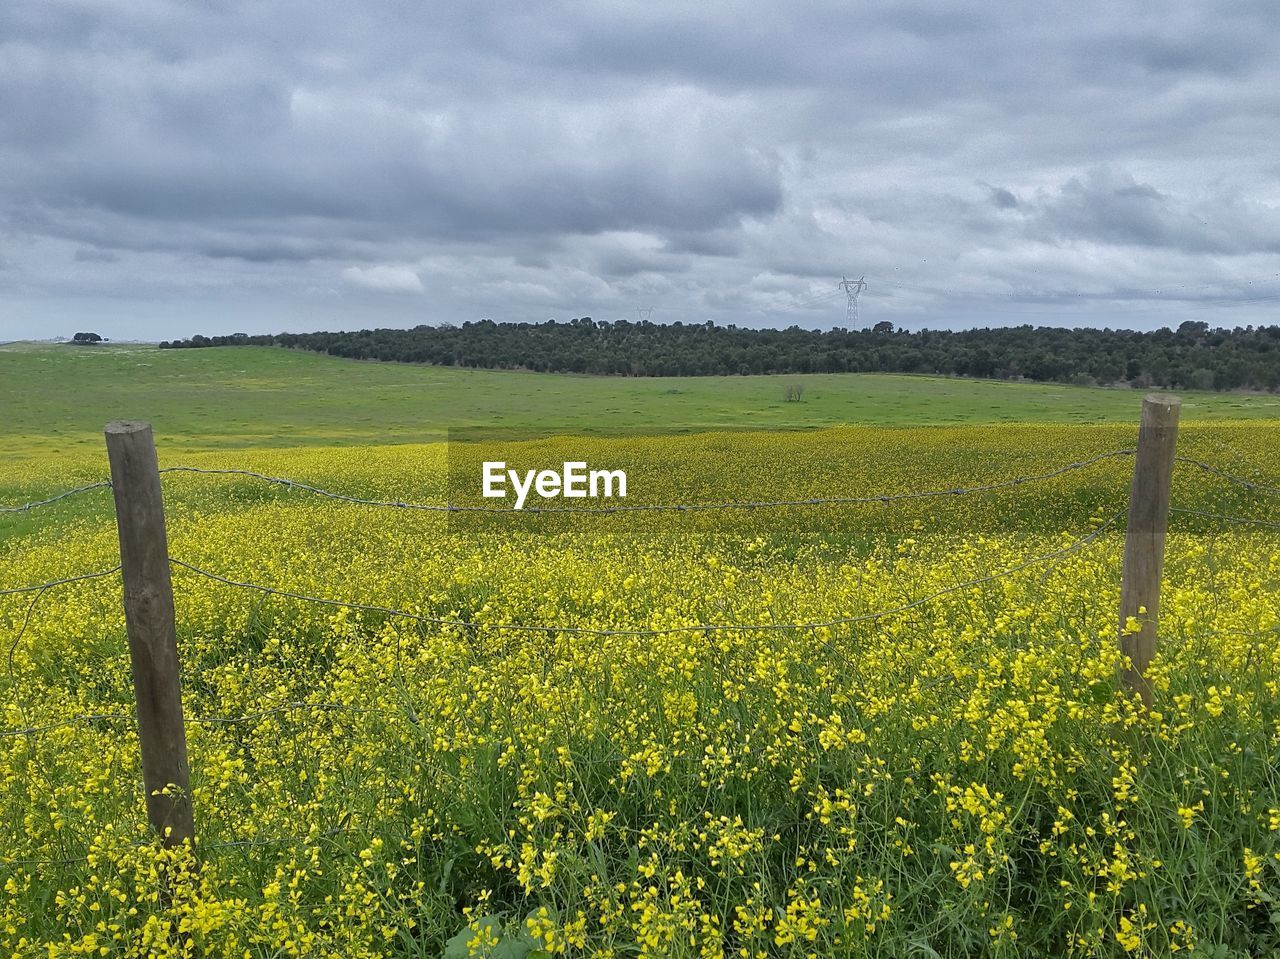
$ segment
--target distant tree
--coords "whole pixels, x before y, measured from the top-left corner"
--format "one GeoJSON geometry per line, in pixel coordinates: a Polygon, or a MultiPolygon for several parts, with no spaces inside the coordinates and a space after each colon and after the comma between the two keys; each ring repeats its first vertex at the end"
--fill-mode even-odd
{"type": "Polygon", "coordinates": [[[103,342],[103,337],[96,333],[90,332],[77,332],[73,338],[73,342],[79,344],[94,344],[103,342]]]}
{"type": "Polygon", "coordinates": [[[803,384],[794,383],[787,386],[785,390],[785,402],[798,402],[802,401],[804,389],[803,384]]]}
{"type": "Polygon", "coordinates": [[[875,324],[872,329],[872,332],[876,334],[884,334],[893,333],[895,330],[894,324],[889,321],[880,321],[875,324]]]}
{"type": "Polygon", "coordinates": [[[1189,378],[1189,382],[1187,385],[1194,389],[1207,391],[1213,389],[1215,385],[1215,375],[1214,371],[1206,368],[1200,368],[1193,371],[1189,378]]]}

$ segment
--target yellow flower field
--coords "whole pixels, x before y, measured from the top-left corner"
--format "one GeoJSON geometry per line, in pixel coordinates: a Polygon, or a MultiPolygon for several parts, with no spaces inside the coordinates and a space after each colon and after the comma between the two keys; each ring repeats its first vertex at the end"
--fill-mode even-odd
{"type": "MultiPolygon", "coordinates": [[[[1117,608],[1130,457],[1118,454],[1051,478],[966,493],[1132,446],[1135,431],[1114,426],[841,430],[508,444],[507,457],[549,463],[576,457],[627,468],[635,505],[863,497],[960,488],[951,495],[866,503],[595,515],[446,514],[348,503],[242,476],[165,474],[171,556],[231,582],[403,611],[418,618],[280,596],[173,567],[198,849],[161,853],[146,827],[118,574],[0,598],[0,956],[543,956],[646,957],[1267,955],[1280,947],[1280,562],[1279,495],[1180,463],[1167,558],[1154,710],[1146,714],[1117,688],[1117,608]]],[[[368,499],[458,503],[477,452],[437,445],[188,454],[182,465],[249,469],[368,499]]],[[[108,491],[98,490],[0,520],[0,591],[111,568],[119,561],[108,491]]],[[[1184,427],[1179,451],[1255,483],[1280,486],[1280,432],[1254,426],[1184,427]]],[[[48,456],[0,479],[0,507],[104,478],[105,459],[48,456]]]]}

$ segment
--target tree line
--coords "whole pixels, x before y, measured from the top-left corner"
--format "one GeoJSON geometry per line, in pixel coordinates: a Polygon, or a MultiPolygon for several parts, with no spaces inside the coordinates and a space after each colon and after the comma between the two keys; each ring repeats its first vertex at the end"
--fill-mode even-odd
{"type": "Polygon", "coordinates": [[[731,325],[604,321],[583,317],[566,322],[502,323],[487,319],[455,325],[296,334],[201,336],[160,343],[161,348],[262,345],[309,350],[340,357],[474,368],[630,376],[670,376],[863,372],[906,373],[1057,382],[1084,385],[1128,385],[1141,388],[1274,391],[1280,389],[1280,325],[1214,330],[1199,320],[1153,331],[1021,326],[962,330],[898,330],[886,322],[864,330],[750,329],[731,325]]]}

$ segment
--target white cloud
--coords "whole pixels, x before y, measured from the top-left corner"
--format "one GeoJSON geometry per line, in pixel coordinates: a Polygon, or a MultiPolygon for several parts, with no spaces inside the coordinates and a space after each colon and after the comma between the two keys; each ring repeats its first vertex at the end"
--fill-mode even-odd
{"type": "Polygon", "coordinates": [[[400,265],[381,264],[367,267],[350,266],[344,269],[341,274],[347,282],[355,286],[374,291],[396,293],[424,293],[424,287],[418,274],[408,266],[400,265]]]}

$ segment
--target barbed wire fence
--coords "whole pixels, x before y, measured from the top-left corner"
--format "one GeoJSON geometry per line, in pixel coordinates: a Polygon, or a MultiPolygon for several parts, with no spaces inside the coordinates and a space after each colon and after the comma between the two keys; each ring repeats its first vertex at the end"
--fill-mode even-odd
{"type": "MultiPolygon", "coordinates": [[[[0,597],[33,596],[7,655],[12,674],[14,650],[26,632],[38,601],[50,591],[70,584],[128,574],[126,551],[129,482],[150,473],[157,492],[162,474],[184,473],[242,477],[360,506],[442,513],[568,513],[586,518],[644,512],[692,513],[710,511],[881,504],[988,493],[1046,481],[1108,461],[1134,457],[1120,617],[1120,643],[1132,665],[1124,677],[1126,688],[1151,705],[1144,672],[1154,650],[1164,538],[1169,513],[1264,529],[1280,528],[1279,522],[1169,505],[1173,466],[1179,463],[1251,493],[1280,494],[1280,487],[1252,480],[1202,460],[1175,455],[1178,401],[1150,396],[1144,403],[1138,446],[1101,453],[1044,472],[947,489],[904,491],[877,495],[705,503],[619,505],[600,508],[494,507],[420,503],[359,497],[295,480],[244,469],[212,469],[189,466],[157,467],[150,427],[139,423],[124,434],[137,447],[119,470],[113,459],[113,477],[16,506],[0,507],[0,514],[26,513],[84,494],[110,489],[115,493],[123,562],[110,568],[0,590],[0,597]],[[1137,617],[1141,631],[1125,629],[1137,617]]],[[[965,580],[887,608],[822,620],[754,623],[715,622],[653,628],[595,628],[566,623],[507,623],[438,616],[379,604],[308,594],[233,578],[170,555],[166,547],[150,560],[163,568],[163,582],[148,585],[168,594],[169,622],[156,624],[151,598],[139,605],[126,582],[125,605],[131,640],[138,629],[149,635],[150,652],[171,666],[152,681],[165,684],[178,703],[178,726],[152,731],[168,751],[168,768],[181,774],[160,781],[148,775],[147,744],[142,740],[144,783],[148,798],[164,800],[147,806],[152,825],[167,846],[195,841],[194,827],[175,833],[173,795],[190,798],[185,773],[185,724],[218,728],[246,725],[277,715],[304,712],[389,716],[421,723],[411,703],[392,708],[337,702],[288,701],[243,714],[182,717],[177,671],[176,633],[172,617],[171,569],[231,588],[323,607],[350,609],[435,627],[552,636],[657,637],[675,634],[712,635],[718,633],[805,633],[816,645],[847,662],[847,653],[818,632],[875,621],[910,611],[948,595],[970,590],[1039,567],[1052,568],[1121,524],[1123,509],[1061,547],[988,574],[965,580]]],[[[140,736],[149,718],[141,704],[154,698],[154,691],[136,688],[138,711],[90,713],[0,731],[0,740],[41,735],[69,727],[119,723],[134,723],[140,736]]],[[[201,850],[241,849],[335,836],[351,830],[349,824],[296,836],[201,844],[201,850]]],[[[86,858],[0,860],[0,867],[74,864],[86,858]]],[[[163,530],[163,514],[158,495],[147,508],[163,530]]],[[[954,678],[942,674],[922,685],[928,689],[954,678]]]]}
{"type": "Polygon", "coordinates": [[[0,514],[16,514],[27,513],[35,509],[52,504],[77,495],[98,490],[112,488],[110,480],[98,482],[67,490],[46,499],[30,502],[16,506],[0,507],[0,514]]]}

